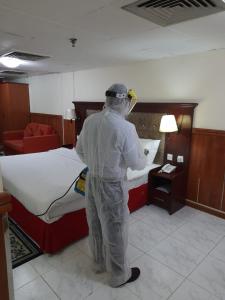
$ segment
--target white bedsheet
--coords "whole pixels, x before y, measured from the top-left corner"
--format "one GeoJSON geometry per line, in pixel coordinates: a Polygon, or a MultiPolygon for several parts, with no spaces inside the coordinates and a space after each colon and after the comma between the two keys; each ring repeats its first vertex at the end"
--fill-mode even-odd
{"type": "Polygon", "coordinates": [[[127,174],[128,186],[129,189],[132,189],[142,185],[148,182],[148,174],[150,170],[155,168],[159,166],[158,164],[150,164],[152,165],[147,165],[143,170],[139,170],[133,171],[132,170],[128,168],[127,174]]]}
{"type": "MultiPolygon", "coordinates": [[[[64,194],[73,181],[79,174],[85,166],[80,160],[76,152],[65,148],[60,148],[52,151],[39,153],[1,157],[0,160],[3,178],[3,182],[4,188],[8,191],[24,205],[26,209],[35,215],[43,214],[48,208],[53,201],[64,194]]],[[[84,197],[73,191],[72,187],[67,195],[62,199],[54,203],[44,216],[42,217],[46,222],[50,221],[53,217],[61,216],[67,212],[79,209],[84,207],[84,197]]]]}
{"type": "MultiPolygon", "coordinates": [[[[39,217],[46,222],[51,223],[55,221],[65,214],[85,207],[85,201],[84,197],[73,190],[74,185],[66,196],[52,204],[53,201],[64,194],[75,179],[85,167],[74,150],[63,148],[59,148],[51,151],[39,153],[20,155],[1,157],[0,162],[2,172],[4,188],[20,201],[26,209],[35,215],[45,214],[39,217]]],[[[139,186],[142,184],[147,183],[149,170],[156,167],[158,165],[151,165],[140,171],[134,171],[128,170],[127,176],[129,189],[139,186]]]]}

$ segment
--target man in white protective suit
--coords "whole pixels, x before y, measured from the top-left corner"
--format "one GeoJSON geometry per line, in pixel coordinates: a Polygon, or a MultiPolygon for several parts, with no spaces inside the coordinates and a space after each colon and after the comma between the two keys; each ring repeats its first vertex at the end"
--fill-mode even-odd
{"type": "Polygon", "coordinates": [[[94,265],[96,273],[104,272],[106,271],[110,273],[110,285],[113,287],[118,287],[129,282],[135,281],[140,276],[140,271],[138,267],[130,268],[127,262],[126,253],[128,242],[128,220],[129,216],[128,201],[128,192],[126,180],[126,173],[128,167],[134,170],[142,170],[146,165],[146,157],[143,149],[140,144],[136,130],[134,125],[126,120],[125,118],[134,106],[134,91],[129,92],[123,84],[113,84],[106,92],[106,101],[103,111],[90,115],[85,121],[77,143],[76,150],[82,161],[87,165],[89,169],[87,177],[85,190],[87,219],[89,227],[89,241],[94,260],[94,265]]]}

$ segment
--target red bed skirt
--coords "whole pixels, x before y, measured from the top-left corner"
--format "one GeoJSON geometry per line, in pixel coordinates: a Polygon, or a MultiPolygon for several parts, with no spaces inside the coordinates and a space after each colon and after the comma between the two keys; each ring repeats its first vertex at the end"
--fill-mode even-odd
{"type": "MultiPolygon", "coordinates": [[[[43,252],[50,253],[54,253],[60,250],[69,244],[84,237],[88,235],[88,225],[86,219],[85,208],[65,215],[57,221],[49,224],[43,221],[25,209],[24,207],[16,198],[12,197],[12,201],[13,207],[12,211],[9,213],[11,218],[22,228],[24,232],[32,238],[38,245],[43,252]]],[[[145,184],[141,186],[133,189],[129,191],[129,200],[128,205],[131,213],[132,212],[145,205],[147,201],[148,197],[148,186],[149,185],[145,184]]]]}

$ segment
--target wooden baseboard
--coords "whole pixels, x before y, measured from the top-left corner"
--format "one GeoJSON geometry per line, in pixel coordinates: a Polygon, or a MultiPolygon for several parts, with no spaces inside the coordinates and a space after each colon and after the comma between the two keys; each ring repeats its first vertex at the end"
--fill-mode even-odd
{"type": "Polygon", "coordinates": [[[225,131],[223,130],[206,129],[204,129],[206,128],[192,128],[192,134],[196,134],[201,135],[199,134],[208,135],[213,135],[213,136],[217,135],[221,136],[225,136],[225,131]]]}
{"type": "Polygon", "coordinates": [[[202,211],[213,215],[219,217],[223,219],[225,219],[225,212],[223,212],[213,208],[211,208],[202,204],[192,201],[188,199],[186,199],[186,205],[190,206],[191,207],[195,208],[202,211]]]}

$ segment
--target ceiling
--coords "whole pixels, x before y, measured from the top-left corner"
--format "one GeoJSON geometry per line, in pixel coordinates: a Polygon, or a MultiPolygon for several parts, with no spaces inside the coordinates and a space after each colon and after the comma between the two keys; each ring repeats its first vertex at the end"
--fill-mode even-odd
{"type": "MultiPolygon", "coordinates": [[[[123,65],[127,63],[200,52],[225,48],[225,12],[223,12],[170,26],[163,27],[141,18],[121,9],[122,6],[132,3],[132,0],[27,0],[0,0],[0,56],[13,50],[18,50],[43,55],[50,56],[50,59],[24,64],[17,68],[22,71],[27,71],[30,75],[72,71],[116,65],[123,65]],[[72,36],[78,39],[76,47],[72,47],[69,40],[72,36]]],[[[0,63],[0,70],[5,69],[0,63]]]]}

